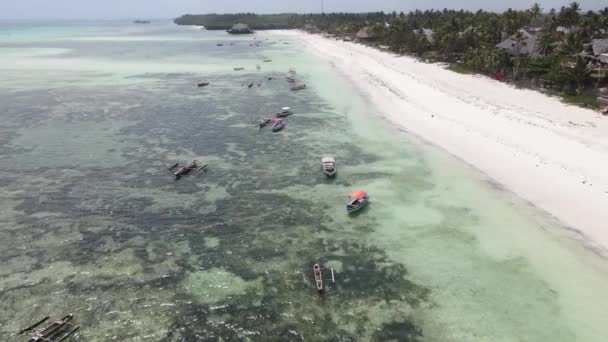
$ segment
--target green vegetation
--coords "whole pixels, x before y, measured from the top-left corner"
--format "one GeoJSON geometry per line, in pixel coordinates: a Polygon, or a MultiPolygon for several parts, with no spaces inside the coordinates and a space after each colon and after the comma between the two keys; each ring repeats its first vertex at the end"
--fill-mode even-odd
{"type": "Polygon", "coordinates": [[[583,13],[578,3],[574,2],[569,5],[544,12],[537,3],[527,10],[508,10],[500,14],[481,10],[472,12],[462,10],[424,11],[415,11],[407,13],[353,13],[256,15],[252,14],[183,16],[174,21],[179,24],[202,25],[210,29],[226,29],[238,22],[246,23],[253,29],[292,28],[306,29],[312,32],[322,32],[346,39],[357,39],[356,33],[363,28],[373,37],[363,36],[362,42],[398,53],[412,55],[427,61],[449,63],[455,72],[469,72],[493,75],[498,72],[505,76],[504,80],[516,83],[520,86],[541,87],[556,93],[568,95],[568,101],[590,105],[597,88],[608,87],[608,64],[605,59],[602,64],[589,43],[594,39],[608,39],[608,7],[598,12],[590,11],[583,13]]]}
{"type": "Polygon", "coordinates": [[[455,66],[449,66],[447,69],[454,72],[462,74],[470,74],[472,73],[471,70],[461,66],[453,65],[455,66]]]}
{"type": "Polygon", "coordinates": [[[252,30],[285,29],[294,28],[290,24],[290,19],[295,15],[291,14],[259,15],[248,13],[243,13],[241,14],[217,14],[195,15],[187,14],[175,19],[174,22],[179,25],[196,25],[203,26],[210,30],[227,30],[237,23],[243,23],[248,25],[252,30]]]}

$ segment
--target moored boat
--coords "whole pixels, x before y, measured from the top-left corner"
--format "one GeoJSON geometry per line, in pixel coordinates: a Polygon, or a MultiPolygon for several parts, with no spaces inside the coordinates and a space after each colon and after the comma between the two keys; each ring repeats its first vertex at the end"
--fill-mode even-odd
{"type": "Polygon", "coordinates": [[[369,198],[368,193],[362,190],[357,190],[352,193],[348,196],[350,200],[346,205],[346,210],[350,213],[355,212],[359,210],[365,206],[369,201],[369,198]]]}
{"type": "Polygon", "coordinates": [[[321,269],[319,264],[314,264],[313,269],[313,273],[315,278],[315,282],[318,293],[321,294],[323,291],[323,287],[322,274],[321,269]]]}
{"type": "Polygon", "coordinates": [[[273,132],[277,132],[281,130],[285,127],[285,123],[283,119],[279,118],[275,118],[273,119],[272,130],[273,132]]]}
{"type": "Polygon", "coordinates": [[[206,79],[202,79],[197,81],[197,86],[199,87],[203,87],[208,85],[211,83],[206,79]]]}
{"type": "Polygon", "coordinates": [[[280,112],[278,112],[274,115],[278,118],[286,117],[292,115],[293,113],[290,107],[283,107],[280,112]]]}
{"type": "Polygon", "coordinates": [[[298,90],[305,89],[307,85],[301,82],[296,82],[291,88],[291,90],[298,90]]]}
{"type": "Polygon", "coordinates": [[[335,159],[332,157],[329,156],[322,158],[321,165],[323,173],[328,177],[333,177],[335,176],[337,171],[335,159]]]}

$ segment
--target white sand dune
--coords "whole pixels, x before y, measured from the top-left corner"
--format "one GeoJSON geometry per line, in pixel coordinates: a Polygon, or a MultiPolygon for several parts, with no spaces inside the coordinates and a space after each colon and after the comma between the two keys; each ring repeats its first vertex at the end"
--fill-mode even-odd
{"type": "Polygon", "coordinates": [[[442,148],[480,170],[509,190],[555,217],[601,254],[608,255],[608,119],[595,112],[564,104],[558,99],[530,90],[524,90],[481,76],[464,75],[445,70],[441,66],[422,63],[410,57],[397,56],[357,44],[327,39],[320,36],[283,30],[280,34],[291,35],[314,53],[330,62],[349,77],[379,110],[379,114],[414,134],[442,148]]]}

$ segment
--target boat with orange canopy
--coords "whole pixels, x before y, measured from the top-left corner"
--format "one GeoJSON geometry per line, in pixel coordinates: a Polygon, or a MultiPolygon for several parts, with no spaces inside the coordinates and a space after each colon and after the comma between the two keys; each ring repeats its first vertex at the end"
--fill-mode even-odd
{"type": "Polygon", "coordinates": [[[355,212],[359,210],[365,206],[369,201],[369,196],[366,191],[361,190],[357,190],[352,193],[348,196],[350,200],[346,205],[346,210],[350,213],[355,212]]]}

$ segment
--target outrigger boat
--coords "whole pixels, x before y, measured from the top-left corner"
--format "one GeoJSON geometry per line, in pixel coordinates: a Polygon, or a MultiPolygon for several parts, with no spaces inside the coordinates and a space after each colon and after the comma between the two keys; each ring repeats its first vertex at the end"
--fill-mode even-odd
{"type": "Polygon", "coordinates": [[[332,157],[329,156],[322,158],[321,165],[323,173],[328,177],[333,177],[335,176],[337,171],[335,159],[332,157]]]}
{"type": "Polygon", "coordinates": [[[199,87],[203,87],[208,85],[211,83],[206,79],[201,79],[203,80],[198,80],[197,82],[197,86],[199,87]]]}
{"type": "Polygon", "coordinates": [[[275,117],[280,118],[289,116],[293,114],[290,107],[283,107],[280,112],[275,113],[275,117]]]}
{"type": "Polygon", "coordinates": [[[55,321],[44,329],[36,330],[36,328],[48,320],[50,317],[45,317],[41,320],[31,326],[19,331],[18,336],[27,332],[31,332],[31,336],[28,340],[28,342],[59,342],[64,341],[78,331],[80,327],[72,323],[73,318],[73,314],[69,314],[59,320],[55,321]]]}
{"type": "MultiPolygon", "coordinates": [[[[183,175],[190,173],[192,170],[197,169],[197,171],[205,170],[207,166],[207,164],[205,164],[199,167],[198,165],[198,161],[194,160],[192,162],[188,163],[181,167],[175,172],[174,173],[175,178],[178,179],[183,175]]],[[[175,164],[169,168],[169,170],[173,170],[181,164],[177,163],[175,164]]]]}
{"type": "Polygon", "coordinates": [[[323,285],[322,274],[321,269],[319,264],[314,264],[313,268],[313,272],[315,280],[316,287],[319,294],[322,294],[323,292],[323,285]]]}
{"type": "Polygon", "coordinates": [[[272,130],[273,132],[277,132],[281,130],[285,127],[285,123],[283,119],[279,118],[275,118],[273,119],[272,130]]]}
{"type": "Polygon", "coordinates": [[[294,90],[298,90],[305,89],[307,85],[301,82],[296,82],[291,88],[291,90],[296,91],[294,90]]]}
{"type": "Polygon", "coordinates": [[[346,208],[347,212],[352,213],[357,211],[364,207],[369,201],[369,198],[368,193],[362,190],[357,190],[359,191],[355,191],[348,196],[350,200],[346,205],[346,208]]]}

